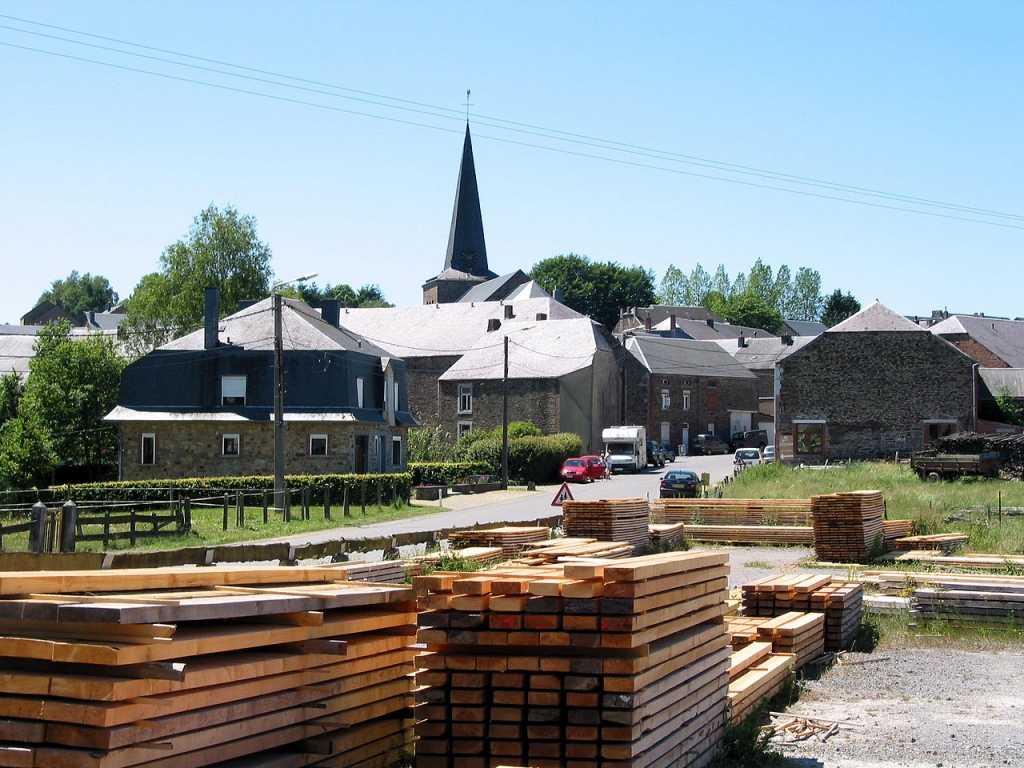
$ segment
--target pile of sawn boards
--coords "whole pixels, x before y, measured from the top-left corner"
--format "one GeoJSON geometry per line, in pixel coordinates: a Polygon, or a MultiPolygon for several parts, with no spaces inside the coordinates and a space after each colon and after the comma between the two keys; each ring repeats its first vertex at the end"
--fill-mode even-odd
{"type": "Polygon", "coordinates": [[[448,534],[448,540],[454,548],[469,547],[501,547],[503,559],[507,560],[516,557],[525,547],[550,539],[550,529],[542,526],[502,526],[494,528],[453,531],[448,534]]]}
{"type": "Polygon", "coordinates": [[[885,508],[881,492],[866,490],[813,496],[811,500],[815,553],[819,560],[831,562],[866,562],[873,554],[880,554],[884,544],[884,532],[883,519],[885,508]]]}
{"type": "Polygon", "coordinates": [[[649,525],[650,515],[648,501],[644,498],[597,500],[565,500],[562,505],[564,531],[567,537],[592,537],[602,541],[627,542],[633,546],[635,553],[641,552],[649,544],[649,525]]]}
{"type": "Polygon", "coordinates": [[[485,768],[499,764],[568,768],[634,768],[706,765],[714,754],[725,726],[730,653],[723,615],[727,612],[728,553],[689,552],[496,571],[485,574],[435,574],[414,579],[420,606],[418,639],[429,651],[419,659],[416,768],[485,768]]]}
{"type": "Polygon", "coordinates": [[[51,768],[185,768],[217,765],[290,767],[312,765],[350,768],[393,765],[410,749],[415,607],[409,587],[341,582],[336,568],[212,567],[115,571],[7,572],[0,577],[0,766],[51,768]]]}
{"type": "Polygon", "coordinates": [[[858,631],[863,617],[863,587],[860,583],[834,580],[830,576],[802,575],[770,576],[742,586],[743,613],[747,616],[778,617],[793,611],[821,613],[825,615],[825,650],[832,651],[848,648],[858,631]]]}
{"type": "Polygon", "coordinates": [[[944,620],[955,624],[976,623],[1002,624],[1019,626],[1024,620],[1024,577],[1007,575],[955,574],[870,571],[863,575],[878,582],[882,595],[904,595],[911,585],[911,608],[915,616],[925,620],[944,620]]]}
{"type": "Polygon", "coordinates": [[[811,545],[814,541],[813,530],[809,523],[811,502],[807,499],[656,499],[651,502],[651,513],[667,523],[684,523],[686,536],[693,541],[745,544],[811,545]]]}

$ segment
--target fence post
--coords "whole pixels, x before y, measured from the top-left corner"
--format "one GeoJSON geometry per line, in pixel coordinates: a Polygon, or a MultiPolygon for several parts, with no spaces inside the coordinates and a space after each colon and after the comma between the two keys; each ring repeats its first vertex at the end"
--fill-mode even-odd
{"type": "Polygon", "coordinates": [[[325,483],[323,492],[324,496],[324,516],[325,520],[331,520],[331,508],[330,485],[325,483]]]}
{"type": "Polygon", "coordinates": [[[378,512],[380,511],[382,504],[382,476],[378,474],[376,482],[376,504],[378,512]]]}
{"type": "Polygon", "coordinates": [[[344,517],[350,517],[350,487],[347,479],[343,484],[343,513],[344,517]]]}
{"type": "Polygon", "coordinates": [[[270,492],[265,489],[262,494],[263,521],[264,525],[268,524],[269,520],[269,501],[268,497],[270,492]]]}
{"type": "Polygon", "coordinates": [[[222,522],[223,530],[226,531],[228,530],[229,499],[228,494],[224,494],[223,499],[223,518],[222,522]]]}
{"type": "Polygon", "coordinates": [[[47,510],[45,505],[41,502],[36,502],[31,509],[31,520],[32,526],[29,531],[29,549],[33,552],[43,552],[45,544],[45,532],[47,517],[47,510]]]}
{"type": "Polygon", "coordinates": [[[303,486],[301,490],[301,500],[303,516],[304,520],[310,520],[310,511],[309,490],[308,486],[303,486]]]}
{"type": "Polygon", "coordinates": [[[366,481],[364,478],[361,482],[361,511],[364,516],[366,512],[366,481]]]}
{"type": "Polygon", "coordinates": [[[284,499],[285,508],[283,513],[285,522],[291,522],[291,512],[292,490],[285,488],[284,499]]]}
{"type": "Polygon", "coordinates": [[[130,543],[133,548],[136,545],[137,537],[137,511],[133,507],[129,511],[130,543]]]}
{"type": "Polygon", "coordinates": [[[77,524],[77,505],[72,501],[68,501],[63,504],[61,513],[59,551],[62,552],[75,552],[75,535],[77,524]]]}
{"type": "Polygon", "coordinates": [[[104,547],[108,546],[108,544],[110,537],[110,529],[111,525],[110,518],[110,511],[109,508],[104,510],[104,528],[103,537],[104,547]]]}
{"type": "Polygon", "coordinates": [[[236,523],[237,527],[242,528],[245,524],[245,517],[244,496],[242,490],[236,490],[236,523]]]}
{"type": "Polygon", "coordinates": [[[183,505],[183,513],[185,529],[187,531],[191,531],[191,500],[189,496],[186,496],[183,505]]]}

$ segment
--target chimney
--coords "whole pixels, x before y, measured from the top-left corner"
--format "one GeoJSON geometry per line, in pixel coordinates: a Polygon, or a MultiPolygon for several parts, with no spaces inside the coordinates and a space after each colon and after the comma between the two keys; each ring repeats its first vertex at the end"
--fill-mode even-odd
{"type": "Polygon", "coordinates": [[[87,324],[92,327],[96,327],[95,314],[95,310],[90,310],[86,312],[87,324]]]}
{"type": "Polygon", "coordinates": [[[790,335],[782,335],[781,338],[781,343],[786,346],[791,346],[793,343],[793,337],[790,335]]]}
{"type": "Polygon", "coordinates": [[[652,321],[650,317],[648,316],[644,321],[644,326],[645,330],[650,331],[652,328],[652,321]]]}
{"type": "Polygon", "coordinates": [[[536,316],[536,320],[539,321],[543,321],[547,320],[547,314],[545,313],[537,313],[536,316]]]}
{"type": "Polygon", "coordinates": [[[675,330],[677,326],[676,325],[676,315],[671,313],[670,318],[670,328],[671,330],[675,330]]]}
{"type": "Polygon", "coordinates": [[[492,332],[496,331],[501,328],[501,323],[500,319],[496,318],[489,318],[487,325],[487,332],[492,332]]]}
{"type": "Polygon", "coordinates": [[[706,321],[707,326],[713,329],[715,328],[715,322],[713,318],[707,318],[706,321]]]}
{"type": "Polygon", "coordinates": [[[738,348],[743,348],[747,346],[745,338],[742,332],[738,337],[737,342],[738,340],[738,348]]]}
{"type": "Polygon", "coordinates": [[[340,308],[341,304],[340,300],[334,299],[322,301],[321,310],[321,318],[335,328],[339,326],[340,318],[340,308]]]}
{"type": "Polygon", "coordinates": [[[204,326],[205,330],[204,343],[204,349],[214,349],[218,346],[219,324],[219,290],[215,287],[206,287],[204,293],[204,326]]]}
{"type": "Polygon", "coordinates": [[[509,304],[504,306],[504,318],[507,320],[513,318],[513,305],[509,304]]]}
{"type": "Polygon", "coordinates": [[[564,303],[563,299],[564,297],[563,291],[560,287],[556,286],[554,290],[553,295],[554,300],[560,303],[564,303]]]}

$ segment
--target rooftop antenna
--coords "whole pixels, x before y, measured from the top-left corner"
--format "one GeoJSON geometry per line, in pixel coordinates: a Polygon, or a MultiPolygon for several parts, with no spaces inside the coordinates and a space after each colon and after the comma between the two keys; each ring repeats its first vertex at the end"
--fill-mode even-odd
{"type": "Polygon", "coordinates": [[[470,108],[471,104],[470,100],[471,90],[467,88],[466,93],[466,105],[467,123],[469,122],[470,116],[470,108]]]}

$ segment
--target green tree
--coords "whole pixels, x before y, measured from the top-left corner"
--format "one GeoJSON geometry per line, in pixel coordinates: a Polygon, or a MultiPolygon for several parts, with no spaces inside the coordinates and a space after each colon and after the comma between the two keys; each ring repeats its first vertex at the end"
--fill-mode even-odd
{"type": "Polygon", "coordinates": [[[666,270],[658,289],[656,296],[657,304],[672,306],[686,306],[688,287],[688,278],[680,269],[671,263],[666,270]]]}
{"type": "Polygon", "coordinates": [[[24,391],[24,383],[18,373],[13,371],[0,377],[0,426],[18,416],[18,403],[24,391]]]}
{"type": "Polygon", "coordinates": [[[255,219],[229,206],[221,212],[212,204],[195,217],[186,237],[165,248],[160,258],[161,270],[144,276],[126,303],[126,316],[118,330],[133,356],[140,355],[158,345],[192,331],[202,325],[205,300],[204,289],[215,286],[220,292],[220,308],[222,316],[236,312],[242,300],[261,298],[269,294],[271,276],[271,249],[257,237],[255,219]]]}
{"type": "Polygon", "coordinates": [[[104,276],[87,274],[81,275],[76,271],[72,271],[66,279],[53,281],[50,288],[41,295],[37,302],[49,301],[61,307],[81,322],[88,311],[102,311],[118,302],[118,295],[104,276]]]}
{"type": "Polygon", "coordinates": [[[723,309],[720,313],[733,325],[764,329],[770,333],[774,333],[779,328],[783,319],[780,313],[769,306],[762,297],[752,291],[732,297],[726,301],[723,309]]]}
{"type": "Polygon", "coordinates": [[[810,321],[819,321],[822,313],[823,301],[821,294],[821,281],[820,274],[815,270],[801,267],[795,275],[783,306],[779,307],[784,319],[810,321]]]}
{"type": "Polygon", "coordinates": [[[844,295],[839,288],[832,293],[828,296],[824,303],[824,307],[822,311],[821,320],[827,327],[833,327],[861,310],[861,304],[848,292],[844,295]]]}
{"type": "Polygon", "coordinates": [[[56,461],[46,435],[36,420],[31,415],[7,420],[0,428],[0,481],[6,488],[23,489],[47,485],[56,461]]]}
{"type": "Polygon", "coordinates": [[[610,329],[618,322],[619,313],[622,308],[636,306],[649,306],[655,300],[653,272],[636,266],[624,267],[615,263],[592,263],[586,256],[570,253],[549,258],[535,264],[529,276],[551,294],[558,288],[563,291],[563,303],[610,329]]]}
{"type": "Polygon", "coordinates": [[[385,297],[378,284],[365,284],[356,291],[346,284],[330,285],[321,290],[315,282],[309,284],[301,283],[297,288],[290,286],[281,292],[294,298],[299,298],[312,307],[321,307],[325,300],[338,300],[343,307],[392,307],[385,297]]]}
{"type": "Polygon", "coordinates": [[[115,462],[117,447],[117,432],[111,425],[104,424],[102,419],[117,404],[121,373],[126,363],[117,353],[114,344],[108,337],[93,333],[82,339],[72,340],[70,323],[50,323],[38,331],[34,357],[30,362],[30,371],[19,407],[19,417],[34,422],[46,437],[56,459],[61,462],[73,462],[85,466],[94,467],[115,462]]]}
{"type": "Polygon", "coordinates": [[[1000,414],[1001,419],[1004,423],[1018,425],[1024,424],[1024,410],[1014,397],[1009,387],[1004,384],[999,387],[995,395],[995,402],[1000,414]]]}

